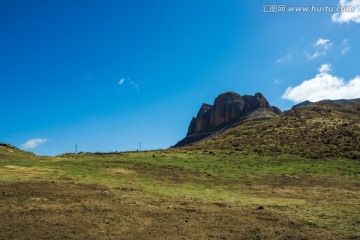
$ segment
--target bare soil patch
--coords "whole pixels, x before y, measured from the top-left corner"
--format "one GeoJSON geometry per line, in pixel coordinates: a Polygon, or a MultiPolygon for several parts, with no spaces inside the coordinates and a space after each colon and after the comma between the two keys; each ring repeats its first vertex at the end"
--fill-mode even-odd
{"type": "Polygon", "coordinates": [[[316,225],[289,218],[285,215],[273,211],[265,207],[255,206],[246,206],[220,202],[207,202],[191,199],[166,198],[124,188],[119,194],[113,193],[104,186],[85,184],[45,182],[35,183],[0,183],[0,239],[342,239],[342,237],[316,225]]]}

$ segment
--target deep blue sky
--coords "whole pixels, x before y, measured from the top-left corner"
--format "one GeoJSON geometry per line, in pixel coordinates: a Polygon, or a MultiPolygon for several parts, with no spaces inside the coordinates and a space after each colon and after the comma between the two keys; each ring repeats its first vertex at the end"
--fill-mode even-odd
{"type": "MultiPolygon", "coordinates": [[[[212,103],[215,97],[224,91],[235,91],[241,94],[263,93],[270,103],[284,110],[291,107],[295,102],[281,98],[287,88],[299,85],[305,80],[313,79],[322,64],[331,64],[332,74],[350,80],[360,73],[360,46],[360,25],[354,21],[341,23],[332,21],[332,13],[261,13],[262,6],[270,1],[238,0],[158,0],[154,1],[136,0],[24,0],[1,0],[0,5],[0,109],[0,140],[19,147],[30,139],[48,139],[40,146],[28,150],[40,154],[51,155],[74,151],[74,145],[78,144],[78,151],[108,151],[137,150],[141,140],[143,149],[167,148],[185,136],[191,118],[203,102],[212,103]],[[323,39],[322,44],[316,45],[318,39],[323,39]]],[[[338,0],[310,1],[288,0],[288,6],[337,5],[338,0]]],[[[271,4],[279,3],[275,0],[271,4]]]]}

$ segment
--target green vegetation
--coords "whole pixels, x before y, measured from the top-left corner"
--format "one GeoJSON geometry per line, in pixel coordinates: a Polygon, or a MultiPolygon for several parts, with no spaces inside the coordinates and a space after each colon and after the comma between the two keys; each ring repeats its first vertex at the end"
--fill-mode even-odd
{"type": "MultiPolygon", "coordinates": [[[[184,204],[192,206],[194,218],[201,216],[201,211],[208,212],[207,219],[215,214],[211,213],[214,206],[227,206],[232,207],[222,213],[223,217],[240,221],[246,216],[252,230],[256,226],[262,229],[259,233],[259,238],[283,233],[276,233],[279,222],[274,222],[275,226],[270,227],[267,218],[282,220],[291,234],[292,228],[291,223],[301,225],[299,233],[293,232],[294,236],[303,236],[313,239],[320,237],[335,236],[339,239],[355,238],[360,237],[360,210],[358,206],[360,199],[360,162],[354,159],[334,158],[312,159],[295,155],[280,154],[272,156],[261,155],[252,153],[241,153],[231,150],[197,150],[173,149],[164,151],[132,152],[112,154],[72,154],[53,157],[40,157],[4,146],[0,146],[0,182],[9,184],[22,183],[48,183],[59,188],[64,184],[85,184],[110,193],[112,197],[108,199],[100,199],[93,197],[74,197],[74,199],[86,198],[93,204],[108,204],[109,209],[137,203],[144,207],[136,211],[148,211],[149,204],[172,206],[178,206],[168,213],[166,207],[163,214],[169,214],[176,221],[177,212],[184,204]],[[257,210],[260,205],[265,209],[259,216],[257,210]],[[270,233],[263,229],[273,229],[270,233]],[[237,211],[243,211],[241,217],[237,211]]],[[[21,195],[13,198],[12,203],[19,209],[32,207],[30,197],[21,195]]],[[[42,203],[48,210],[60,204],[55,199],[42,203]]],[[[135,224],[137,218],[129,213],[127,223],[130,227],[135,224]]],[[[72,200],[67,196],[61,206],[67,206],[81,200],[72,200]]],[[[83,192],[83,190],[75,190],[69,195],[83,192]]],[[[34,185],[23,189],[37,189],[34,185]]],[[[3,192],[3,200],[10,201],[3,192]]],[[[193,233],[187,237],[193,237],[201,233],[193,233]]],[[[84,237],[97,236],[94,232],[84,237]]],[[[227,232],[229,239],[236,237],[227,232]]],[[[51,192],[47,194],[47,199],[51,199],[51,192]]],[[[233,225],[231,229],[235,231],[237,227],[233,225]]],[[[246,232],[244,236],[255,233],[246,232]]],[[[72,185],[65,186],[71,189],[72,185]]],[[[200,223],[198,218],[195,223],[200,223]]],[[[157,219],[154,215],[151,219],[157,219]]]]}

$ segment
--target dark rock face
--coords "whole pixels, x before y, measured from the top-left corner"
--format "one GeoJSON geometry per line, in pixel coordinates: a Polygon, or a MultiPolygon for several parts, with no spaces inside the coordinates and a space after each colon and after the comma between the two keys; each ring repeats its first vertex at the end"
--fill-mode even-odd
{"type": "MultiPolygon", "coordinates": [[[[230,121],[239,117],[244,107],[245,103],[244,99],[238,94],[230,92],[219,95],[216,99],[215,99],[213,108],[211,109],[210,122],[212,127],[220,126],[222,124],[230,121]]],[[[205,129],[200,129],[203,130],[207,130],[205,129]]]]}
{"type": "Polygon", "coordinates": [[[264,96],[260,93],[256,93],[254,96],[248,95],[241,96],[241,95],[234,92],[227,92],[219,95],[215,100],[213,105],[203,104],[199,110],[196,117],[193,117],[189,126],[186,138],[176,144],[175,147],[182,146],[195,142],[207,137],[220,130],[230,126],[240,121],[251,113],[261,109],[273,116],[278,115],[282,113],[279,108],[271,106],[264,96]]]}
{"type": "Polygon", "coordinates": [[[212,105],[207,104],[203,104],[199,110],[197,115],[196,118],[193,118],[189,126],[188,133],[188,135],[194,132],[199,132],[203,129],[209,128],[211,124],[210,121],[210,117],[212,106],[212,105]]]}
{"type": "Polygon", "coordinates": [[[227,92],[218,96],[214,101],[214,105],[204,104],[201,107],[196,117],[197,118],[193,118],[189,126],[187,136],[198,133],[201,133],[213,130],[214,129],[225,124],[239,119],[249,113],[255,110],[260,108],[264,108],[277,114],[281,114],[281,110],[275,107],[271,107],[267,100],[261,93],[257,93],[253,96],[248,95],[242,96],[234,92],[227,92]]]}

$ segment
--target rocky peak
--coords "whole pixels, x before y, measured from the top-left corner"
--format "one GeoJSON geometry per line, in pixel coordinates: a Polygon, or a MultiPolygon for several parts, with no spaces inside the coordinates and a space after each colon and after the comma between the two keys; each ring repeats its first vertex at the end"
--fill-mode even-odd
{"type": "Polygon", "coordinates": [[[182,146],[201,139],[225,128],[227,128],[246,119],[274,117],[275,116],[281,114],[281,110],[276,107],[272,107],[266,99],[261,93],[256,93],[254,96],[248,95],[241,96],[240,94],[233,92],[226,92],[221,94],[214,100],[214,104],[212,105],[204,103],[200,108],[196,116],[192,118],[188,130],[187,137],[174,146],[182,146]]]}
{"type": "Polygon", "coordinates": [[[278,108],[276,109],[272,108],[269,103],[264,96],[260,93],[256,93],[254,96],[248,95],[241,96],[240,94],[233,92],[226,92],[219,95],[214,101],[214,105],[204,104],[201,107],[196,117],[197,118],[193,118],[189,126],[188,132],[187,136],[192,134],[209,131],[224,124],[238,120],[253,111],[260,108],[264,108],[277,114],[280,114],[281,112],[278,108]]]}
{"type": "Polygon", "coordinates": [[[256,93],[254,97],[255,101],[254,99],[255,103],[254,108],[270,108],[270,105],[266,98],[260,93],[256,93]]]}

